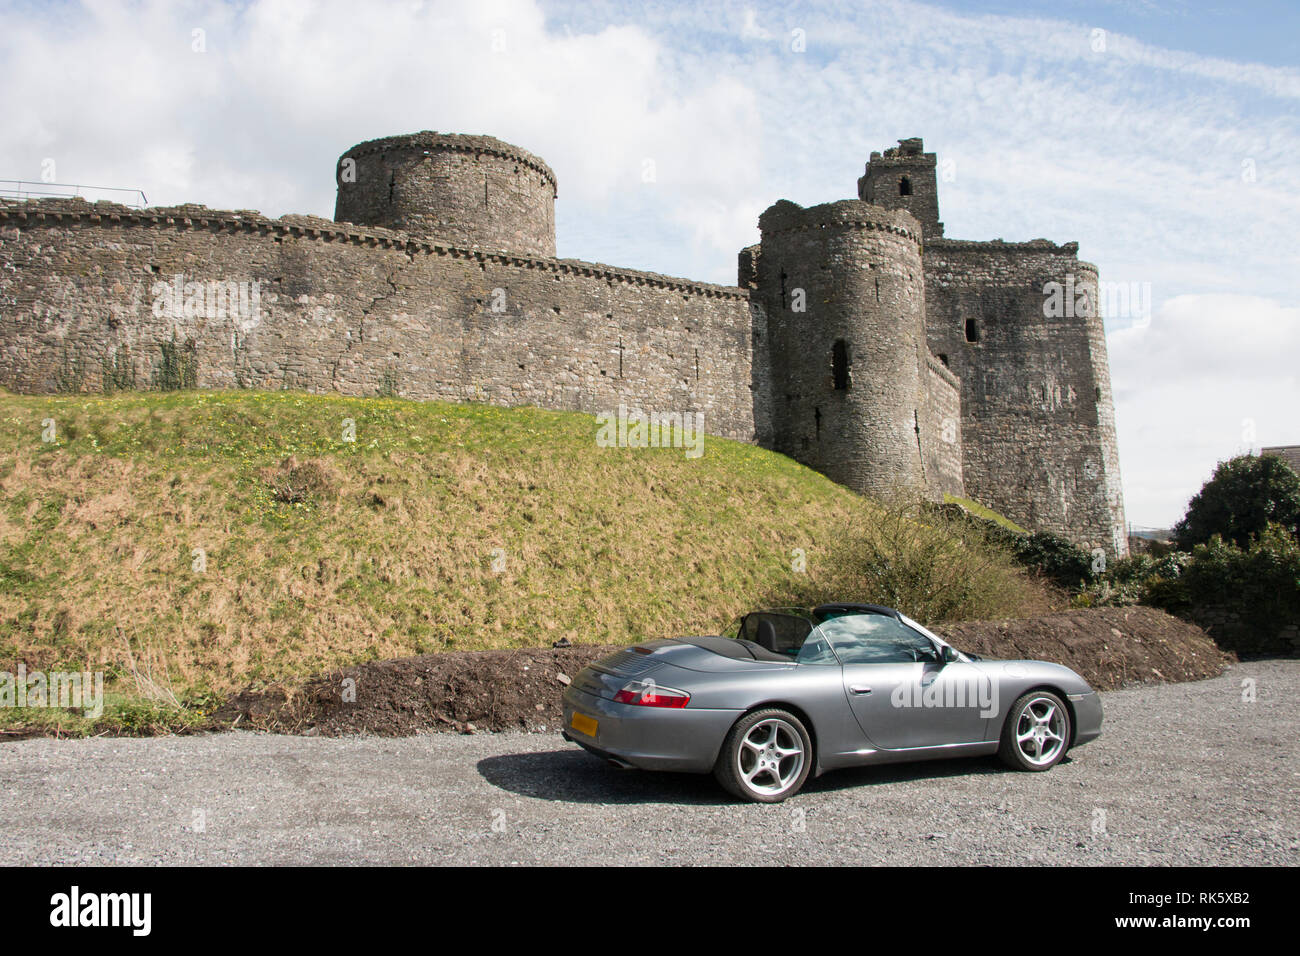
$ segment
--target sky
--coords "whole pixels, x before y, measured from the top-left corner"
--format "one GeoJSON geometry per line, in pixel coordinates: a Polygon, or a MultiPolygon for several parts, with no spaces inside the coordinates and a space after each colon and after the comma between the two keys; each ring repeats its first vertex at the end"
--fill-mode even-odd
{"type": "Polygon", "coordinates": [[[1135,526],[1169,527],[1220,460],[1267,445],[1300,444],[1300,298],[1300,246],[1291,237],[1300,207],[1300,4],[1145,0],[989,2],[629,3],[475,0],[463,2],[87,2],[1,3],[0,74],[7,94],[0,116],[0,178],[135,188],[153,204],[200,202],[212,207],[333,216],[335,159],[350,145],[374,137],[424,129],[494,135],[540,155],[558,174],[558,254],[734,285],[738,250],[758,240],[757,215],[781,197],[806,205],[851,197],[869,154],[915,135],[940,156],[940,214],[950,238],[1075,241],[1105,281],[1138,290],[1138,307],[1112,309],[1106,320],[1127,515],[1135,526]]]}

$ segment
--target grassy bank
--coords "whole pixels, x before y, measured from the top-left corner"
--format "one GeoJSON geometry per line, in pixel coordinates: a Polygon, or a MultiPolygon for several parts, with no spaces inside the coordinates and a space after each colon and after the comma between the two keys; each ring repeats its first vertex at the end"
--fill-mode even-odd
{"type": "MultiPolygon", "coordinates": [[[[428,652],[549,645],[562,637],[579,644],[619,644],[666,634],[711,632],[755,602],[833,590],[845,599],[877,599],[879,581],[860,566],[846,579],[846,546],[865,529],[889,527],[887,546],[908,552],[912,538],[947,565],[956,553],[976,556],[984,594],[934,613],[946,618],[1041,611],[1043,596],[1014,568],[976,543],[908,533],[883,509],[782,456],[737,442],[708,438],[698,459],[678,449],[600,448],[593,416],[537,410],[277,392],[177,392],[86,396],[16,396],[0,393],[0,670],[103,670],[118,703],[106,719],[166,726],[169,707],[194,716],[237,687],[298,679],[347,664],[428,652]]],[[[0,721],[23,723],[12,709],[0,721]]]]}

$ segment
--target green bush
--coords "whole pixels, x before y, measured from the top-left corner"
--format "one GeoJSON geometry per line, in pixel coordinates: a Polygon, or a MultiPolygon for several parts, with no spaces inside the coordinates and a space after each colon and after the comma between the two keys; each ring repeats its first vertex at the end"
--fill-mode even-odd
{"type": "Polygon", "coordinates": [[[1138,555],[1116,562],[1102,575],[1074,596],[1074,606],[1127,605],[1141,603],[1174,612],[1191,612],[1194,618],[1198,608],[1219,607],[1238,614],[1247,627],[1274,634],[1282,625],[1300,621],[1300,543],[1281,525],[1267,525],[1263,533],[1252,539],[1244,549],[1216,535],[1190,552],[1174,552],[1160,556],[1138,555]]]}
{"type": "Polygon", "coordinates": [[[1211,478],[1190,502],[1186,515],[1173,527],[1174,535],[1180,550],[1190,550],[1196,545],[1208,543],[1215,534],[1241,548],[1247,547],[1251,538],[1264,532],[1268,524],[1278,525],[1293,537],[1300,536],[1300,476],[1280,457],[1245,455],[1218,464],[1211,478]]]}
{"type": "Polygon", "coordinates": [[[784,594],[762,603],[811,605],[835,601],[855,601],[893,606],[926,625],[964,620],[1027,617],[1057,609],[1063,602],[1059,594],[1051,593],[1022,569],[998,533],[985,527],[989,522],[922,503],[904,503],[886,507],[879,519],[848,528],[822,573],[811,577],[805,587],[794,595],[784,594]]]}
{"type": "Polygon", "coordinates": [[[1183,609],[1188,603],[1183,573],[1191,559],[1188,553],[1168,551],[1161,554],[1136,554],[1114,562],[1076,595],[1074,601],[1075,606],[1129,606],[1137,604],[1146,604],[1170,610],[1183,609]]]}
{"type": "Polygon", "coordinates": [[[1026,536],[1021,536],[1015,541],[1013,552],[1017,560],[1026,567],[1040,572],[1062,587],[1075,588],[1094,580],[1093,556],[1061,536],[1051,532],[1037,532],[1026,536]]]}
{"type": "Polygon", "coordinates": [[[1063,536],[1050,532],[1021,533],[978,514],[956,503],[928,507],[929,512],[956,526],[964,525],[979,532],[985,541],[1008,550],[1021,566],[1045,576],[1058,586],[1072,590],[1094,580],[1093,557],[1091,553],[1076,546],[1063,536]]]}
{"type": "Polygon", "coordinates": [[[1223,605],[1238,611],[1244,620],[1255,627],[1275,629],[1286,623],[1300,622],[1300,543],[1290,531],[1281,525],[1270,524],[1244,549],[1215,534],[1208,543],[1195,547],[1182,578],[1187,598],[1193,605],[1223,605]]]}

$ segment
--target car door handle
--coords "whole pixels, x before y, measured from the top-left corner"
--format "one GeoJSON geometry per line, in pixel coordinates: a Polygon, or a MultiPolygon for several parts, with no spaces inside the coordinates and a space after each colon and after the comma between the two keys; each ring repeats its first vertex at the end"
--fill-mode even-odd
{"type": "Polygon", "coordinates": [[[851,685],[849,689],[852,694],[857,695],[866,695],[872,693],[872,688],[864,685],[851,685]]]}

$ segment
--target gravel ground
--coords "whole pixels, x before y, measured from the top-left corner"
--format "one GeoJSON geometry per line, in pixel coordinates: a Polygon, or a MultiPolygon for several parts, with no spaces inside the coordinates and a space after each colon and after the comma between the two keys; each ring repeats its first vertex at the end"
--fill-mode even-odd
{"type": "Polygon", "coordinates": [[[1047,774],[1012,773],[992,760],[947,761],[829,773],[780,806],[729,803],[710,777],[617,771],[548,733],[325,739],[245,733],[156,739],[29,740],[0,745],[0,804],[4,821],[0,864],[441,864],[1132,864],[1300,864],[1300,742],[1294,704],[1300,696],[1300,660],[1236,664],[1222,677],[1195,683],[1150,686],[1106,693],[1104,734],[1047,774]],[[1242,700],[1246,679],[1254,680],[1255,703],[1242,700]]]}

